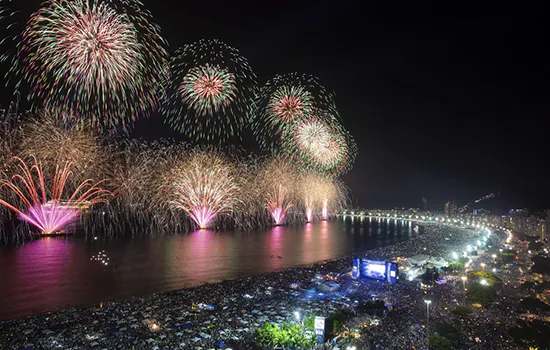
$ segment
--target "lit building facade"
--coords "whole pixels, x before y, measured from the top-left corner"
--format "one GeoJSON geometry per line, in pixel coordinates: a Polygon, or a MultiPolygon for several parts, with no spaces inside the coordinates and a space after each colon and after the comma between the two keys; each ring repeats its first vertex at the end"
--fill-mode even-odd
{"type": "Polygon", "coordinates": [[[458,213],[458,208],[456,202],[452,201],[448,201],[445,205],[445,215],[447,218],[456,217],[458,213]]]}

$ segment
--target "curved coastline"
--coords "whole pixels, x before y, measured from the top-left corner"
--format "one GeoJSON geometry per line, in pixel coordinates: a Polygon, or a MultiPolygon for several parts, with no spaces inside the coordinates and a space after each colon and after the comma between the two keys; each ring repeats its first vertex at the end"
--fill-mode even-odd
{"type": "MultiPolygon", "coordinates": [[[[91,328],[95,328],[94,333],[100,335],[97,339],[102,339],[106,346],[119,346],[124,339],[150,339],[162,347],[179,341],[186,343],[186,333],[178,329],[186,319],[190,320],[189,324],[202,324],[195,322],[204,318],[205,313],[196,313],[196,305],[213,305],[217,319],[231,320],[236,318],[235,314],[245,310],[251,313],[254,307],[259,307],[265,313],[271,308],[282,303],[286,305],[292,304],[292,292],[288,285],[295,283],[305,286],[318,274],[327,272],[348,273],[351,267],[350,255],[346,257],[282,270],[251,277],[223,281],[215,284],[206,284],[164,293],[158,293],[147,296],[102,303],[101,307],[76,307],[15,320],[0,322],[2,337],[0,345],[23,346],[33,339],[41,344],[51,338],[63,338],[65,342],[78,346],[87,346],[91,343],[85,339],[91,328]],[[162,326],[163,331],[152,334],[147,327],[141,325],[142,321],[155,318],[162,326]],[[113,332],[120,336],[114,337],[109,336],[113,332]],[[165,336],[157,339],[156,335],[165,336]]],[[[427,228],[424,233],[413,238],[366,251],[366,255],[390,259],[400,256],[410,256],[423,253],[428,249],[431,255],[438,256],[448,253],[448,247],[463,244],[473,237],[474,231],[466,229],[457,229],[463,234],[445,235],[446,226],[440,224],[420,223],[427,228]]],[[[236,347],[242,341],[250,343],[255,327],[250,325],[238,340],[234,339],[236,347]]],[[[331,311],[322,305],[313,312],[327,313],[331,311]]],[[[227,326],[224,321],[223,324],[239,334],[243,333],[238,326],[227,326]]],[[[216,336],[202,337],[206,342],[216,336]]],[[[277,315],[278,320],[286,316],[277,315]]],[[[261,321],[251,323],[261,325],[261,321]]],[[[206,319],[202,322],[213,322],[206,319]]]]}

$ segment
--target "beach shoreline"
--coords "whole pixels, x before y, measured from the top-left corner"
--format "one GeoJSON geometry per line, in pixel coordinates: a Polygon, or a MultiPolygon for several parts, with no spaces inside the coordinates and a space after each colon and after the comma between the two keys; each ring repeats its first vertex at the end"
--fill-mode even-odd
{"type": "MultiPolygon", "coordinates": [[[[123,300],[108,301],[94,307],[76,307],[8,321],[0,321],[0,348],[55,348],[60,345],[67,348],[155,348],[250,348],[255,341],[255,330],[267,323],[293,322],[296,309],[305,317],[316,315],[327,316],[338,308],[350,306],[350,299],[344,293],[320,297],[320,293],[308,299],[305,291],[310,289],[318,275],[333,273],[341,278],[342,290],[354,289],[352,279],[345,275],[351,271],[351,255],[344,257],[249,277],[229,280],[123,300]],[[151,324],[158,328],[152,331],[151,324]]],[[[455,236],[444,225],[419,223],[431,229],[415,237],[390,245],[369,250],[359,255],[389,259],[425,253],[439,257],[448,254],[449,248],[468,241],[475,233],[471,230],[454,228],[455,236]],[[444,235],[452,238],[451,242],[440,238],[444,235]]],[[[397,284],[392,289],[392,298],[396,299],[416,293],[416,286],[397,284]]],[[[372,281],[364,285],[364,293],[384,294],[388,290],[384,282],[372,281]]]]}

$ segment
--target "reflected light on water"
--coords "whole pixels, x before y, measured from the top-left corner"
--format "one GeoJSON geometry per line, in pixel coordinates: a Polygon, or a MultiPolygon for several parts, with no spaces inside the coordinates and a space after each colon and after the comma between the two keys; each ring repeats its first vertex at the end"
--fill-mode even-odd
{"type": "Polygon", "coordinates": [[[391,235],[386,233],[387,225],[376,221],[326,221],[300,226],[278,226],[263,231],[249,232],[216,232],[204,229],[182,235],[157,236],[152,237],[86,240],[82,237],[50,238],[37,240],[15,247],[0,247],[1,284],[0,293],[0,319],[14,318],[75,305],[98,305],[99,302],[178,289],[207,282],[212,283],[227,279],[239,278],[356,254],[377,246],[394,243],[397,239],[415,235],[410,225],[394,227],[396,231],[402,230],[404,234],[391,235]],[[360,230],[377,230],[378,236],[351,234],[354,226],[360,230]],[[108,264],[99,263],[96,258],[100,255],[108,264]]]}

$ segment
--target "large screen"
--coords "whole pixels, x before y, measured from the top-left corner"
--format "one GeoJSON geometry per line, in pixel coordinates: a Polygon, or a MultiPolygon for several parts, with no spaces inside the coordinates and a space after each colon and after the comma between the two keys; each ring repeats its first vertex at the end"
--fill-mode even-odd
{"type": "Polygon", "coordinates": [[[379,260],[375,260],[364,258],[353,258],[352,265],[352,278],[356,279],[361,278],[368,278],[380,280],[385,280],[390,283],[396,283],[397,278],[398,274],[398,268],[396,263],[394,262],[379,260]]]}
{"type": "Polygon", "coordinates": [[[379,261],[366,259],[362,259],[362,275],[365,277],[382,280],[386,279],[386,261],[379,261]]]}

